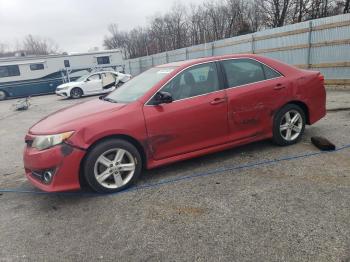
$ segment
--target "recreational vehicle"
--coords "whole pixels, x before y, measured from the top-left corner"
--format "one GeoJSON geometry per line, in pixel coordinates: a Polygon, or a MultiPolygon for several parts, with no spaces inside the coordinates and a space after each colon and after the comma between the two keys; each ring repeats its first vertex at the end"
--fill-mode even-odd
{"type": "Polygon", "coordinates": [[[106,51],[83,53],[79,53],[63,55],[31,56],[0,58],[0,101],[10,97],[23,97],[42,94],[54,93],[58,85],[72,81],[82,76],[95,71],[108,70],[123,71],[123,62],[121,50],[110,50],[106,51]]]}

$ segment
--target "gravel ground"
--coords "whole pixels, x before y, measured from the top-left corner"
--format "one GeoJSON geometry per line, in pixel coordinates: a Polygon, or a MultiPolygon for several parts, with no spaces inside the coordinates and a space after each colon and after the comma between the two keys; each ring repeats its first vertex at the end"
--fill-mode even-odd
{"type": "MultiPolygon", "coordinates": [[[[246,168],[228,170],[203,176],[203,174],[220,168],[237,166],[260,161],[275,159],[319,151],[309,143],[312,135],[324,135],[338,146],[350,144],[350,110],[340,110],[349,107],[350,91],[329,91],[327,107],[330,111],[324,119],[312,126],[308,126],[303,140],[299,144],[288,147],[276,147],[268,141],[264,141],[156,169],[145,173],[137,185],[144,188],[109,196],[81,195],[4,193],[0,195],[0,261],[85,261],[89,260],[114,261],[157,261],[161,260],[186,261],[350,261],[350,148],[332,153],[321,154],[246,168]],[[199,174],[201,177],[183,178],[199,174]]],[[[11,106],[16,100],[0,101],[0,188],[35,190],[24,178],[21,160],[25,134],[30,126],[49,113],[78,102],[74,100],[67,100],[54,96],[33,97],[31,110],[16,113],[11,106]]],[[[97,99],[89,97],[81,100],[97,99]]]]}

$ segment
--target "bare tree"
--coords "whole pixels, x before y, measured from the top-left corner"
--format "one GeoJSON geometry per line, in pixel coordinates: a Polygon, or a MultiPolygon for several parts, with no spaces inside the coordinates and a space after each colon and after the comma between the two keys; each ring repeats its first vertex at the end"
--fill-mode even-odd
{"type": "Polygon", "coordinates": [[[261,0],[260,7],[261,11],[265,16],[266,22],[269,27],[280,27],[284,25],[289,22],[291,22],[287,19],[290,18],[287,16],[291,13],[292,1],[290,0],[261,0]]]}
{"type": "Polygon", "coordinates": [[[209,42],[234,36],[254,32],[266,28],[278,27],[311,19],[349,12],[349,0],[207,0],[204,4],[198,5],[191,4],[189,7],[179,4],[175,4],[169,13],[162,15],[157,15],[152,18],[147,26],[143,27],[138,27],[128,32],[122,32],[118,30],[118,26],[113,24],[108,27],[109,35],[104,38],[104,45],[107,49],[118,48],[122,49],[126,58],[133,58],[185,47],[209,42]]]}
{"type": "Polygon", "coordinates": [[[30,34],[24,38],[22,45],[22,49],[26,54],[31,55],[44,55],[56,53],[58,52],[58,46],[53,40],[44,38],[36,37],[30,34]]]}
{"type": "Polygon", "coordinates": [[[343,13],[349,13],[350,11],[350,0],[345,0],[344,6],[343,13]]]}

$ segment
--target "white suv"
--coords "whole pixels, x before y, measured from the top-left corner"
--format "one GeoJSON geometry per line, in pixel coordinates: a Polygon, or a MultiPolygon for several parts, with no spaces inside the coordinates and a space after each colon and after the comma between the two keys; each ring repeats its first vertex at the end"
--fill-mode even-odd
{"type": "Polygon", "coordinates": [[[56,94],[60,96],[66,97],[79,98],[82,96],[96,94],[107,93],[113,91],[117,87],[131,79],[131,75],[112,71],[104,71],[92,73],[88,75],[85,75],[72,82],[66,83],[59,85],[56,89],[56,94]]]}

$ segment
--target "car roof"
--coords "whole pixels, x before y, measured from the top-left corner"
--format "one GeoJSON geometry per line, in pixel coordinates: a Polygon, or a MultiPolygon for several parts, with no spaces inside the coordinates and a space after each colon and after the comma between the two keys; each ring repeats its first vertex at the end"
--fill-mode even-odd
{"type": "Polygon", "coordinates": [[[160,65],[154,66],[158,68],[167,67],[184,67],[200,63],[205,62],[215,61],[218,60],[232,58],[261,58],[261,56],[253,54],[231,54],[227,55],[215,56],[199,58],[181,61],[178,61],[160,65]]]}
{"type": "Polygon", "coordinates": [[[193,65],[208,62],[212,62],[220,60],[230,59],[247,58],[253,59],[259,61],[259,62],[269,66],[281,73],[282,75],[286,75],[296,73],[301,70],[296,67],[285,63],[275,59],[269,57],[252,54],[231,54],[227,55],[215,56],[194,59],[174,62],[161,65],[157,65],[156,68],[175,67],[176,71],[175,73],[193,65]]]}

